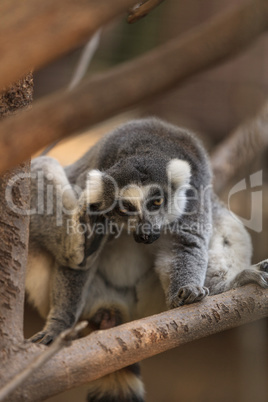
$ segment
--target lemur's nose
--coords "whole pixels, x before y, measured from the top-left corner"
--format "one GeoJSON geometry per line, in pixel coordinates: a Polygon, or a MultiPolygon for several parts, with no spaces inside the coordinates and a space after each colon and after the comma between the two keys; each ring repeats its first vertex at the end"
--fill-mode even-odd
{"type": "Polygon", "coordinates": [[[150,244],[157,240],[160,236],[160,231],[158,227],[157,228],[147,221],[144,221],[139,223],[136,227],[136,232],[135,230],[134,237],[135,241],[139,243],[150,244]]]}
{"type": "Polygon", "coordinates": [[[145,234],[143,233],[139,234],[135,233],[134,236],[135,241],[139,243],[150,244],[157,240],[159,238],[160,234],[161,233],[155,233],[145,234]]]}
{"type": "Polygon", "coordinates": [[[142,242],[147,243],[149,241],[149,237],[151,237],[147,234],[141,234],[139,237],[142,242]]]}

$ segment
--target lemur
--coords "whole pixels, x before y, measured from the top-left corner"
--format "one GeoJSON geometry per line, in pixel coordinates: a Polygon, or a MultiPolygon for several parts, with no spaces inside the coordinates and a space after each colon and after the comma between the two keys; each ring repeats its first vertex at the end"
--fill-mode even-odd
{"type": "MultiPolygon", "coordinates": [[[[268,260],[251,267],[251,240],[241,222],[234,218],[213,192],[211,167],[206,152],[197,138],[190,132],[154,118],[147,118],[126,123],[104,137],[79,160],[64,168],[52,157],[38,157],[32,161],[31,218],[30,228],[29,259],[26,282],[26,288],[31,301],[46,320],[45,329],[33,336],[32,341],[49,345],[61,331],[72,326],[80,319],[87,319],[91,329],[102,329],[157,312],[202,300],[206,295],[219,293],[252,282],[268,288],[268,260]]],[[[144,402],[144,389],[137,364],[89,384],[88,402],[144,402]]]]}

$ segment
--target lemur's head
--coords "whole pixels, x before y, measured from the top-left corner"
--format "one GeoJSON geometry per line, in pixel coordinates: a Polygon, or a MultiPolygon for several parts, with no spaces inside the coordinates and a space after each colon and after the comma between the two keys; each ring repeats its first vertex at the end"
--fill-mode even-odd
{"type": "Polygon", "coordinates": [[[106,216],[110,222],[119,227],[123,226],[128,232],[133,234],[135,241],[150,244],[159,238],[161,230],[163,227],[175,221],[183,214],[186,204],[186,191],[189,185],[191,174],[191,168],[187,161],[179,159],[173,159],[166,161],[161,158],[152,159],[136,156],[131,156],[121,161],[105,172],[97,170],[93,170],[88,173],[87,184],[87,201],[90,205],[93,213],[97,212],[106,216]]]}

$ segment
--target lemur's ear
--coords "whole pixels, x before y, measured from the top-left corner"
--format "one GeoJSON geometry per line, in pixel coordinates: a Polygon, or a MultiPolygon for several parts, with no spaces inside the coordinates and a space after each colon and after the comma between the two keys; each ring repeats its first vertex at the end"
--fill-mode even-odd
{"type": "Polygon", "coordinates": [[[190,164],[186,161],[179,159],[175,158],[175,159],[170,160],[167,166],[167,175],[169,180],[171,180],[171,183],[177,187],[180,187],[189,184],[191,176],[191,171],[190,164]]]}
{"type": "Polygon", "coordinates": [[[101,202],[103,198],[103,179],[104,173],[96,169],[89,171],[87,178],[86,188],[87,196],[87,201],[89,204],[93,204],[101,202]]]}

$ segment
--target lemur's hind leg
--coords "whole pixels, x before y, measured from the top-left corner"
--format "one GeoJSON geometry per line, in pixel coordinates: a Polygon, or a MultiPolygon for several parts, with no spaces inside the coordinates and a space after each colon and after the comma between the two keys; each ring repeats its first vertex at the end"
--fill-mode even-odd
{"type": "Polygon", "coordinates": [[[234,279],[229,282],[229,289],[234,288],[242,286],[251,283],[255,283],[259,285],[264,288],[268,288],[268,259],[265,260],[257,264],[253,265],[249,268],[244,270],[236,275],[234,279]]]}
{"type": "Polygon", "coordinates": [[[223,205],[215,203],[213,220],[214,220],[213,234],[211,240],[209,252],[209,261],[207,271],[205,284],[209,289],[211,295],[216,294],[251,283],[255,283],[264,288],[268,288],[268,260],[265,260],[255,265],[251,265],[251,257],[252,249],[251,240],[246,230],[243,225],[238,219],[233,217],[223,205]]]}
{"type": "Polygon", "coordinates": [[[263,288],[268,288],[268,259],[254,265],[253,264],[250,268],[246,268],[231,278],[224,280],[219,280],[218,282],[214,281],[214,283],[210,290],[210,294],[216,294],[220,293],[251,283],[257,284],[263,288]]]}

